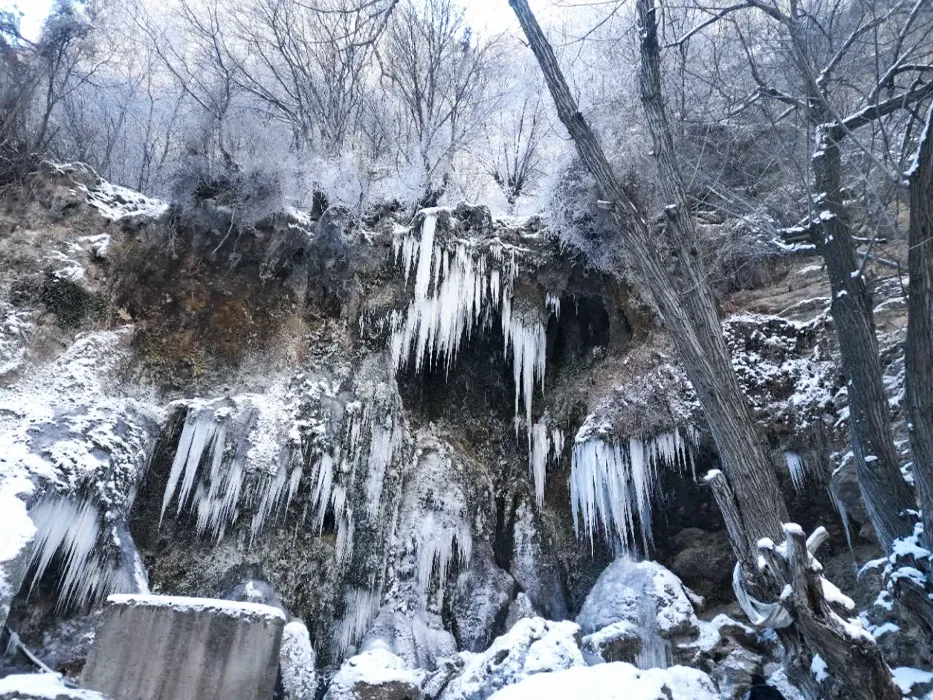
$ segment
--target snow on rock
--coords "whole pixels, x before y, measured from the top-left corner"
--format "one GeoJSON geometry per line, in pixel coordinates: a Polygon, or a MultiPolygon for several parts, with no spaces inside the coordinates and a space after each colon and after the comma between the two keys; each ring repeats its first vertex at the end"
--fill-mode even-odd
{"type": "Polygon", "coordinates": [[[106,181],[98,177],[96,184],[91,188],[79,183],[75,186],[77,191],[85,195],[87,203],[98,210],[104,218],[114,221],[136,218],[159,218],[168,212],[169,204],[157,199],[148,197],[138,192],[106,181]]]}
{"type": "MultiPolygon", "coordinates": [[[[128,356],[132,327],[82,334],[58,357],[47,364],[33,368],[18,381],[0,389],[0,481],[16,480],[20,494],[36,492],[30,514],[37,530],[33,555],[40,577],[57,555],[64,558],[58,596],[60,605],[78,604],[111,592],[139,590],[138,560],[125,521],[138,482],[145,468],[148,449],[162,414],[142,391],[139,398],[125,395],[120,388],[119,369],[128,356]],[[28,479],[34,486],[23,486],[28,479]]],[[[16,526],[18,507],[8,527],[16,526]]],[[[9,493],[1,483],[0,492],[9,493]]]]}
{"type": "Polygon", "coordinates": [[[918,695],[917,691],[920,690],[919,686],[924,686],[924,692],[931,690],[930,685],[933,684],[933,672],[925,671],[921,669],[913,667],[897,667],[892,670],[895,682],[898,686],[904,695],[918,695]]]}
{"type": "Polygon", "coordinates": [[[715,686],[708,676],[699,670],[680,666],[675,666],[665,669],[640,670],[631,664],[615,662],[586,667],[577,667],[551,673],[543,673],[531,676],[514,685],[503,688],[491,696],[491,700],[543,700],[571,698],[585,698],[589,700],[719,700],[720,696],[715,686]]]}
{"type": "Polygon", "coordinates": [[[310,639],[309,631],[302,621],[293,621],[284,626],[280,656],[280,671],[285,700],[314,700],[318,683],[316,667],[316,655],[310,639]]]}
{"type": "Polygon", "coordinates": [[[33,482],[21,475],[17,476],[5,475],[0,471],[0,512],[2,516],[0,523],[0,627],[5,623],[13,599],[20,587],[27,572],[31,544],[36,532],[36,528],[27,513],[26,505],[22,498],[31,494],[34,489],[33,482]]]}
{"type": "Polygon", "coordinates": [[[621,620],[583,637],[582,646],[584,652],[606,662],[623,661],[631,663],[635,663],[642,651],[643,646],[641,629],[633,623],[626,620],[621,620]]]}
{"type": "Polygon", "coordinates": [[[584,661],[580,646],[580,631],[578,625],[568,621],[558,622],[548,621],[541,618],[527,618],[518,621],[506,634],[497,638],[488,650],[480,654],[463,653],[465,664],[463,672],[449,684],[439,700],[484,700],[503,687],[515,684],[529,676],[583,665],[584,661]]]}
{"type": "Polygon", "coordinates": [[[421,674],[407,668],[403,660],[386,649],[376,646],[346,660],[332,679],[324,700],[359,700],[363,698],[370,700],[406,700],[420,697],[421,674]]]}
{"type": "Polygon", "coordinates": [[[60,674],[48,673],[41,674],[25,674],[11,675],[0,679],[0,700],[108,700],[105,696],[94,691],[65,687],[60,674]]]}
{"type": "Polygon", "coordinates": [[[659,564],[650,561],[636,562],[622,556],[605,569],[583,603],[577,621],[585,634],[590,635],[616,623],[624,621],[631,623],[639,629],[642,639],[642,648],[636,661],[641,668],[664,667],[671,664],[671,642],[696,637],[699,631],[699,623],[689,597],[678,577],[659,564]]]}
{"type": "Polygon", "coordinates": [[[723,331],[732,356],[732,363],[751,403],[756,416],[768,421],[768,426],[781,425],[791,433],[799,433],[812,426],[822,427],[825,416],[833,414],[836,389],[836,366],[825,339],[832,336],[825,319],[821,317],[809,322],[792,321],[778,316],[743,314],[729,317],[723,321],[723,331]]]}

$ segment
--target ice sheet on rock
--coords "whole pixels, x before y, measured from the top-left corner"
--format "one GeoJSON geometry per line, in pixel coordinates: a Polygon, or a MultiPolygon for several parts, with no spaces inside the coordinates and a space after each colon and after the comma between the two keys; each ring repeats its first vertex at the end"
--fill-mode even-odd
{"type": "Polygon", "coordinates": [[[130,607],[168,608],[176,612],[187,613],[207,612],[224,616],[252,620],[285,620],[285,615],[281,609],[267,605],[242,601],[235,601],[220,599],[177,596],[122,594],[114,594],[107,597],[108,604],[130,607]]]}
{"type": "Polygon", "coordinates": [[[445,629],[440,615],[422,610],[406,611],[393,610],[390,603],[380,611],[360,645],[360,650],[365,651],[372,648],[386,648],[404,661],[406,667],[434,671],[442,659],[455,656],[457,652],[457,643],[452,634],[445,629]]]}
{"type": "Polygon", "coordinates": [[[577,436],[573,447],[570,486],[575,532],[585,532],[592,544],[598,526],[608,541],[619,540],[626,549],[631,549],[639,539],[646,551],[652,543],[652,507],[658,470],[665,467],[681,469],[692,463],[689,449],[679,429],[647,440],[632,439],[626,444],[611,443],[592,435],[589,424],[584,424],[577,436]]]}
{"type": "Polygon", "coordinates": [[[61,674],[51,673],[41,674],[17,674],[0,678],[0,697],[19,698],[23,697],[36,698],[46,698],[50,700],[107,700],[103,695],[89,690],[69,688],[64,685],[61,674]]]}
{"type": "Polygon", "coordinates": [[[339,657],[343,657],[351,647],[361,640],[378,614],[381,595],[370,588],[365,589],[352,587],[348,587],[344,592],[344,614],[336,623],[336,632],[334,636],[335,653],[339,657]]]}
{"type": "Polygon", "coordinates": [[[713,681],[704,673],[696,669],[680,666],[663,669],[640,670],[631,664],[615,662],[587,667],[578,667],[554,673],[540,674],[528,678],[517,684],[503,689],[491,696],[491,700],[546,700],[562,698],[586,698],[590,700],[656,700],[663,697],[672,700],[718,700],[720,696],[713,681]]]}

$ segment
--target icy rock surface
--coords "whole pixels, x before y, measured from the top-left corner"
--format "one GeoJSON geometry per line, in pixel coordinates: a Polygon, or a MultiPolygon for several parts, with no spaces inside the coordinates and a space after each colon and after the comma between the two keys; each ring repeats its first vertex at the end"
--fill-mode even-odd
{"type": "Polygon", "coordinates": [[[503,687],[517,683],[530,675],[560,670],[583,665],[584,661],[580,648],[579,626],[571,622],[555,622],[537,618],[527,618],[518,621],[506,634],[497,638],[488,650],[480,654],[462,653],[466,663],[462,674],[450,683],[441,696],[441,700],[484,700],[503,687]]]}
{"type": "Polygon", "coordinates": [[[404,661],[383,647],[376,646],[348,659],[334,675],[324,700],[407,700],[421,698],[420,684],[422,676],[417,672],[407,668],[404,661]]]}
{"type": "Polygon", "coordinates": [[[456,593],[452,607],[456,622],[457,638],[461,649],[469,651],[481,651],[489,645],[496,620],[509,606],[515,586],[514,579],[495,564],[492,548],[488,543],[483,542],[473,556],[470,568],[459,576],[456,585],[456,593]]]}
{"type": "Polygon", "coordinates": [[[691,602],[680,580],[672,573],[661,565],[651,561],[637,562],[622,556],[608,566],[600,576],[585,600],[577,619],[584,633],[590,635],[618,622],[630,622],[639,629],[642,639],[642,649],[636,662],[641,668],[663,667],[671,664],[671,642],[697,636],[699,629],[698,620],[691,602]]]}
{"type": "Polygon", "coordinates": [[[11,675],[0,679],[0,700],[108,700],[106,696],[90,690],[67,688],[58,674],[46,673],[42,674],[23,674],[11,675]]]}
{"type": "Polygon", "coordinates": [[[299,621],[292,621],[284,627],[280,652],[280,671],[285,700],[314,700],[317,688],[316,654],[311,643],[309,632],[305,624],[299,621]]]}
{"type": "Polygon", "coordinates": [[[506,687],[491,696],[491,700],[555,700],[567,698],[585,698],[589,700],[719,700],[720,696],[710,678],[702,672],[688,667],[676,666],[666,669],[641,670],[630,664],[618,662],[585,667],[577,667],[552,673],[543,673],[528,677],[517,684],[506,687]]]}

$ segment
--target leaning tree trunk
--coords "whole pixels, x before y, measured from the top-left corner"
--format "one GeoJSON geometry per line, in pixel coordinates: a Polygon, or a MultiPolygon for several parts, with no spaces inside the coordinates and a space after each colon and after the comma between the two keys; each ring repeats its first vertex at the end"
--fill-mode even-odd
{"type": "Polygon", "coordinates": [[[616,234],[624,238],[626,246],[651,292],[705,413],[719,453],[735,495],[737,524],[730,531],[730,540],[737,557],[749,575],[756,575],[757,539],[766,536],[779,536],[786,511],[773,466],[759,439],[725,345],[712,294],[701,269],[695,244],[696,231],[687,209],[681,178],[675,165],[673,146],[660,98],[659,77],[646,68],[642,77],[643,98],[659,157],[662,190],[670,205],[666,209],[667,219],[660,235],[653,235],[644,219],[619,183],[594,132],[579,111],[551,47],[525,0],[509,0],[544,74],[560,118],[568,130],[585,165],[594,176],[613,221],[616,234]]]}
{"type": "Polygon", "coordinates": [[[933,132],[933,107],[931,107],[910,177],[909,195],[910,199],[909,252],[908,257],[909,279],[908,326],[905,352],[906,370],[906,401],[909,439],[912,453],[914,478],[921,510],[926,544],[933,543],[933,132]]]}
{"type": "Polygon", "coordinates": [[[843,370],[847,380],[850,416],[850,429],[858,483],[871,521],[884,549],[889,550],[894,539],[911,535],[913,529],[907,511],[915,506],[915,500],[902,476],[890,426],[888,403],[883,389],[881,364],[873,317],[873,308],[871,294],[860,271],[854,244],[843,206],[841,188],[841,159],[839,141],[842,135],[837,128],[822,126],[820,130],[812,163],[815,188],[822,198],[816,205],[821,209],[816,213],[822,225],[813,228],[812,240],[826,263],[832,296],[831,313],[839,343],[843,370]]]}

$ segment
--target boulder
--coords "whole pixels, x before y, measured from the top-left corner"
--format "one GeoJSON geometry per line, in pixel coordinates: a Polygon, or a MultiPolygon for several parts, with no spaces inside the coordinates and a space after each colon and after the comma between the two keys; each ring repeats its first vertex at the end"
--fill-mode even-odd
{"type": "Polygon", "coordinates": [[[464,653],[465,665],[463,673],[451,681],[440,697],[444,700],[484,700],[501,688],[518,682],[530,675],[585,665],[580,646],[580,633],[578,625],[568,621],[560,622],[547,621],[542,618],[527,618],[518,621],[508,633],[497,638],[488,650],[480,654],[464,653]]]}
{"type": "Polygon", "coordinates": [[[268,606],[227,600],[144,595],[112,595],[103,622],[81,676],[82,685],[122,700],[252,700],[271,697],[275,687],[283,629],[285,621],[282,611],[268,606]]]}
{"type": "Polygon", "coordinates": [[[605,662],[613,662],[622,661],[634,664],[643,650],[642,632],[639,627],[628,621],[623,620],[605,627],[598,631],[584,637],[582,641],[582,648],[586,658],[594,657],[605,662]]]}
{"type": "Polygon", "coordinates": [[[332,679],[324,700],[420,700],[422,696],[420,687],[422,675],[408,668],[403,660],[383,646],[375,646],[347,660],[341,667],[332,679]]]}
{"type": "Polygon", "coordinates": [[[655,631],[664,639],[671,640],[676,638],[695,637],[699,630],[697,617],[687,592],[678,577],[661,565],[651,561],[635,562],[624,557],[616,560],[605,569],[588,595],[577,618],[577,622],[585,634],[591,634],[605,627],[621,621],[628,621],[647,631],[655,631]]]}

